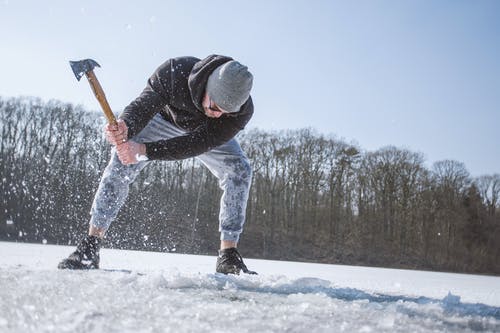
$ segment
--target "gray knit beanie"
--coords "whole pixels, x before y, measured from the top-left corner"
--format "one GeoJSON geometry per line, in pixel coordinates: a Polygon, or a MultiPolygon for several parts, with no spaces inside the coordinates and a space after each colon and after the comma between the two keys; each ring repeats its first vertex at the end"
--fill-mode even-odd
{"type": "Polygon", "coordinates": [[[222,109],[229,112],[238,112],[243,104],[246,102],[249,97],[253,81],[253,77],[247,67],[238,62],[233,60],[226,63],[216,68],[213,73],[209,76],[206,88],[206,91],[211,99],[222,109]]]}

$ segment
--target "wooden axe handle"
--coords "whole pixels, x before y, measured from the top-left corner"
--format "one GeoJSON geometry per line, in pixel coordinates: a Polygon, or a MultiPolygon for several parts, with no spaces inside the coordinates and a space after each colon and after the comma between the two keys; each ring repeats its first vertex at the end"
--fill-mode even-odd
{"type": "Polygon", "coordinates": [[[85,73],[92,89],[104,112],[109,124],[116,125],[117,121],[110,107],[103,90],[96,76],[92,70],[85,73]]]}

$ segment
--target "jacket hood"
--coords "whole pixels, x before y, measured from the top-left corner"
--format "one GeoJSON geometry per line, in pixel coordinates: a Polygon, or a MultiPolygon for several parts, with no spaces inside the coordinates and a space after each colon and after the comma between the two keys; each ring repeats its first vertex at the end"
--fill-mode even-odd
{"type": "Polygon", "coordinates": [[[204,59],[197,62],[192,69],[189,75],[188,81],[188,85],[193,102],[197,109],[204,112],[202,104],[202,100],[205,92],[207,82],[210,75],[216,68],[225,63],[234,60],[230,57],[219,55],[210,55],[204,59]]]}

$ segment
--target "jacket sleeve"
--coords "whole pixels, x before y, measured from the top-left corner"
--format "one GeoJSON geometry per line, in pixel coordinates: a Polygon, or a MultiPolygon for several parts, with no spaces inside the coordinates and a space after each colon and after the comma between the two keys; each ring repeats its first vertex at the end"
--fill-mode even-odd
{"type": "Polygon", "coordinates": [[[156,160],[177,160],[189,158],[197,156],[215,148],[225,143],[233,138],[240,131],[241,131],[251,118],[251,113],[236,117],[229,115],[217,119],[211,118],[207,118],[206,122],[193,131],[181,136],[156,142],[146,143],[146,154],[149,159],[156,160]]]}
{"type": "Polygon", "coordinates": [[[149,79],[146,87],[139,96],[126,107],[119,117],[119,118],[124,120],[128,128],[128,138],[131,138],[141,131],[154,116],[168,104],[171,98],[171,60],[167,61],[158,68],[149,79]]]}

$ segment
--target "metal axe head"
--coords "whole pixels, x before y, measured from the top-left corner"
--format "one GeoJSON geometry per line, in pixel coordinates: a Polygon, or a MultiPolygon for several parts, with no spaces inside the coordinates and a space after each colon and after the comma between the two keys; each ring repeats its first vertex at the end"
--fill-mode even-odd
{"type": "Polygon", "coordinates": [[[96,67],[101,67],[97,62],[91,59],[83,59],[85,60],[75,61],[70,61],[70,65],[78,81],[79,81],[84,74],[88,72],[93,70],[96,67]]]}

